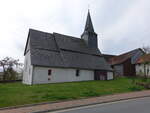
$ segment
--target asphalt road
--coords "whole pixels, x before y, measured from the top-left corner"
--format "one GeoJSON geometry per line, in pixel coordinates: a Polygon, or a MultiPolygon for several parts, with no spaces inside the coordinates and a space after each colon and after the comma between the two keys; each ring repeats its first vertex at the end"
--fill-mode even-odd
{"type": "Polygon", "coordinates": [[[70,109],[60,111],[50,112],[53,113],[150,113],[150,97],[146,97],[144,98],[135,99],[129,100],[121,101],[109,103],[101,104],[93,105],[89,106],[81,107],[70,109]]]}

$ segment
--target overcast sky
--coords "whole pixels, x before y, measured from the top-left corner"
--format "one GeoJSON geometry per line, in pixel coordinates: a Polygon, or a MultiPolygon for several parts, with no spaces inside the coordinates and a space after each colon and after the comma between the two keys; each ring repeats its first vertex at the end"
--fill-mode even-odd
{"type": "Polygon", "coordinates": [[[84,29],[86,18],[87,17],[88,3],[90,6],[90,10],[93,23],[95,31],[98,35],[99,43],[99,48],[103,53],[112,54],[119,54],[137,48],[141,47],[144,45],[150,45],[150,0],[0,0],[0,58],[7,56],[18,58],[22,61],[24,60],[23,54],[28,33],[29,28],[31,28],[51,33],[55,32],[74,36],[79,38],[82,33],[84,29]]]}

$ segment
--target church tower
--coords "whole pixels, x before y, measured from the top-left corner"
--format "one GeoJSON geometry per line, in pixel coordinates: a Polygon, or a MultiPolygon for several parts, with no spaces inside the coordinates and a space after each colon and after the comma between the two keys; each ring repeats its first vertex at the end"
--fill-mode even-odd
{"type": "Polygon", "coordinates": [[[88,13],[85,27],[83,34],[81,35],[81,39],[85,40],[86,43],[89,47],[94,48],[98,48],[97,35],[94,31],[94,30],[91,18],[89,10],[88,13]]]}

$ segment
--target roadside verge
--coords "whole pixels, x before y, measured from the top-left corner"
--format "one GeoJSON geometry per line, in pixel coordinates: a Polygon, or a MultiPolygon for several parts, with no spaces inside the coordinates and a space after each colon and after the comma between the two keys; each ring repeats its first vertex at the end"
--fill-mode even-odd
{"type": "Polygon", "coordinates": [[[26,106],[15,107],[5,108],[0,109],[0,113],[42,113],[48,111],[53,111],[65,109],[77,107],[85,106],[89,105],[105,103],[117,101],[131,99],[137,98],[150,97],[150,90],[147,90],[143,91],[134,92],[118,94],[104,96],[88,98],[84,99],[73,100],[67,101],[58,102],[50,103],[33,104],[26,106]]]}

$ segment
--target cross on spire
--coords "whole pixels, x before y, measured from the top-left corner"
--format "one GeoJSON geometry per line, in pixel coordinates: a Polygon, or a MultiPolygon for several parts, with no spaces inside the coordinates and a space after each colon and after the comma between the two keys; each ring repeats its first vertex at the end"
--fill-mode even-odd
{"type": "Polygon", "coordinates": [[[88,13],[90,9],[90,5],[88,3],[88,13]]]}

